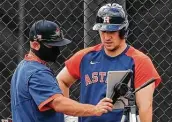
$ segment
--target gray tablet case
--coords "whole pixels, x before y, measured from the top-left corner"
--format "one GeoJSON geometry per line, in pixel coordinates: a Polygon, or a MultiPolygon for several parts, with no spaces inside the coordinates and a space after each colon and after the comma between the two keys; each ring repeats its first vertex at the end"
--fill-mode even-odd
{"type": "MultiPolygon", "coordinates": [[[[118,83],[124,78],[127,73],[132,72],[132,70],[127,70],[123,71],[108,71],[107,78],[107,84],[106,97],[110,98],[113,92],[113,89],[116,83],[118,83]]],[[[128,105],[128,100],[123,97],[119,97],[119,99],[123,99],[122,100],[122,101],[120,101],[120,100],[115,102],[114,107],[114,109],[122,109],[124,108],[124,104],[121,102],[123,101],[124,102],[125,102],[126,105],[128,105]]],[[[131,83],[131,78],[128,83],[129,88],[131,83]]]]}

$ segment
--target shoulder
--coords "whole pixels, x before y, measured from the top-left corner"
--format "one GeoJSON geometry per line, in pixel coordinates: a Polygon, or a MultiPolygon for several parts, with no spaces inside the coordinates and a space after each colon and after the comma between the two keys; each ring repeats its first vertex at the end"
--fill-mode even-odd
{"type": "Polygon", "coordinates": [[[37,71],[42,70],[51,70],[44,64],[40,63],[36,61],[26,61],[25,59],[25,67],[31,70],[37,71]]]}
{"type": "Polygon", "coordinates": [[[18,65],[15,71],[16,72],[17,72],[24,76],[24,75],[29,76],[39,71],[46,71],[51,72],[50,68],[49,68],[45,65],[35,61],[32,61],[22,60],[18,65]]]}
{"type": "Polygon", "coordinates": [[[79,59],[77,58],[82,59],[82,57],[83,57],[87,54],[91,52],[98,51],[100,51],[102,48],[102,44],[98,44],[98,45],[90,47],[85,48],[79,51],[72,56],[74,58],[75,58],[79,59]]]}
{"type": "Polygon", "coordinates": [[[24,75],[29,78],[32,76],[33,76],[40,77],[38,76],[42,77],[42,75],[44,75],[48,76],[46,75],[51,76],[49,75],[53,76],[53,74],[52,70],[45,65],[35,61],[24,61],[23,65],[24,66],[20,68],[23,69],[20,71],[23,71],[24,69],[23,75],[24,75]]]}
{"type": "Polygon", "coordinates": [[[94,51],[98,51],[102,49],[102,44],[98,44],[98,45],[90,47],[85,48],[77,52],[75,55],[84,55],[90,52],[94,51]]]}
{"type": "Polygon", "coordinates": [[[141,60],[146,59],[150,59],[149,56],[148,56],[142,52],[135,48],[131,46],[130,47],[126,53],[126,55],[134,59],[135,60],[141,60]]]}
{"type": "Polygon", "coordinates": [[[76,53],[70,58],[65,62],[65,64],[69,72],[74,78],[79,79],[80,77],[80,65],[82,61],[84,56],[91,53],[91,52],[98,51],[102,49],[102,45],[100,44],[97,45],[92,47],[89,47],[81,50],[76,53]]]}

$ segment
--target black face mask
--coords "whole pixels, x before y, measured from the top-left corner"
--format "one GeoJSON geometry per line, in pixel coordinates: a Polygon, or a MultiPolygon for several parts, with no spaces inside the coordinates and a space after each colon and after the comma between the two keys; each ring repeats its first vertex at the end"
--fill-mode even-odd
{"type": "Polygon", "coordinates": [[[46,47],[43,43],[40,43],[40,49],[38,51],[34,49],[31,49],[33,53],[36,53],[34,54],[40,58],[40,59],[45,61],[48,62],[55,62],[57,57],[60,53],[60,51],[58,47],[54,47],[50,48],[46,47]]]}

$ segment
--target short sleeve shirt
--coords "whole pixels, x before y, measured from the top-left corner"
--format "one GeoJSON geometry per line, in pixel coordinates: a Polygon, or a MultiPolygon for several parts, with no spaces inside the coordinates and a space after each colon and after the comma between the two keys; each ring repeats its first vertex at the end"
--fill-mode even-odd
{"type": "Polygon", "coordinates": [[[50,102],[55,98],[57,94],[61,94],[62,93],[59,87],[55,77],[53,73],[49,68],[44,65],[40,63],[35,61],[30,61],[24,60],[20,62],[13,75],[11,82],[11,102],[12,118],[13,122],[63,122],[64,120],[64,115],[56,112],[47,105],[50,102]]]}

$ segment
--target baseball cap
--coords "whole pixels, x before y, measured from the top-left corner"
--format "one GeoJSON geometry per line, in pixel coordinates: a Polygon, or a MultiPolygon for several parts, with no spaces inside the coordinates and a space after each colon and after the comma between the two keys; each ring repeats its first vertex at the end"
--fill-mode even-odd
{"type": "Polygon", "coordinates": [[[31,41],[36,40],[50,46],[63,46],[68,44],[72,42],[68,39],[64,38],[62,30],[56,23],[51,21],[45,20],[40,20],[36,22],[35,22],[30,29],[29,36],[29,40],[31,41]]]}

